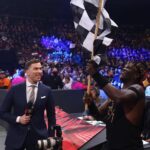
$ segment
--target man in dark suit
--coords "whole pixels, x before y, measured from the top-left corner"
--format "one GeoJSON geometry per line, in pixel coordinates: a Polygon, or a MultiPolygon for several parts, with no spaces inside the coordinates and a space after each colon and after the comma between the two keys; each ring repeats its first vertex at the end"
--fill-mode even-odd
{"type": "Polygon", "coordinates": [[[63,84],[62,80],[59,74],[58,73],[58,69],[57,68],[53,68],[51,74],[47,75],[45,74],[44,78],[42,80],[43,83],[48,86],[52,88],[50,89],[62,89],[64,85],[63,84]]]}
{"type": "Polygon", "coordinates": [[[5,142],[6,146],[5,150],[24,150],[26,147],[26,150],[39,150],[36,146],[37,140],[40,139],[45,139],[51,136],[54,136],[53,126],[56,124],[54,102],[52,97],[50,88],[41,83],[40,82],[43,73],[42,72],[42,66],[39,60],[35,59],[32,59],[26,63],[25,68],[26,78],[26,82],[15,86],[10,89],[0,108],[0,116],[3,120],[7,121],[10,125],[5,142]],[[45,123],[44,115],[44,112],[46,109],[48,120],[48,130],[45,123]]]}

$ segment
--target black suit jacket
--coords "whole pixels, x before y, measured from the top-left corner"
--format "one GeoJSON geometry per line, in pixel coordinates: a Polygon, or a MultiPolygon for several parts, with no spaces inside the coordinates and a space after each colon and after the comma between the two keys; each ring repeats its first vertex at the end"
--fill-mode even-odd
{"type": "Polygon", "coordinates": [[[24,142],[26,136],[28,132],[29,128],[35,132],[37,140],[40,139],[44,139],[50,136],[54,136],[53,128],[52,128],[55,124],[56,123],[55,114],[55,110],[54,101],[51,92],[50,88],[40,83],[38,85],[38,91],[36,100],[34,106],[34,108],[30,123],[27,125],[23,125],[19,123],[16,123],[16,120],[17,116],[22,116],[25,112],[26,106],[27,108],[26,89],[26,83],[22,83],[11,88],[8,93],[3,102],[0,109],[0,116],[3,120],[7,121],[10,125],[10,127],[8,131],[5,143],[7,145],[16,148],[20,148],[24,142]],[[45,109],[47,110],[48,124],[48,128],[47,130],[45,122],[44,117],[44,113],[45,109]],[[13,108],[13,111],[10,110],[13,108]]]}

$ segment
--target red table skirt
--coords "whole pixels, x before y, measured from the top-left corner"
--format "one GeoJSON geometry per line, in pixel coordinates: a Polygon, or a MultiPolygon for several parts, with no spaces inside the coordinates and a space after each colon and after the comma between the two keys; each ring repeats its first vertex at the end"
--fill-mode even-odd
{"type": "Polygon", "coordinates": [[[62,130],[63,142],[63,150],[76,150],[80,148],[81,147],[93,137],[98,133],[104,129],[106,127],[100,126],[94,126],[88,123],[87,123],[83,120],[81,120],[77,118],[70,114],[68,114],[61,109],[60,109],[56,107],[56,120],[57,124],[61,126],[62,130]]]}

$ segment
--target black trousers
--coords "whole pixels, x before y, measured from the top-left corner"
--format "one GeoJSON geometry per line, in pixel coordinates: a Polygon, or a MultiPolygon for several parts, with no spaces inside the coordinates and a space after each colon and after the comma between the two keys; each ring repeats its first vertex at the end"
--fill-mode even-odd
{"type": "Polygon", "coordinates": [[[33,132],[35,131],[30,129],[28,132],[23,145],[21,145],[23,146],[18,149],[13,148],[13,144],[12,146],[7,146],[6,144],[5,150],[26,150],[24,149],[29,150],[39,150],[37,146],[37,137],[35,132],[33,132]]]}

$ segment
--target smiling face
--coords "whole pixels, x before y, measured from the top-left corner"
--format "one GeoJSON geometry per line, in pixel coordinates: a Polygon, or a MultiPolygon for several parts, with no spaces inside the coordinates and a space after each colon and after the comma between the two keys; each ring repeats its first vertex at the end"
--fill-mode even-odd
{"type": "Polygon", "coordinates": [[[30,83],[35,84],[39,81],[40,81],[43,74],[42,67],[41,63],[39,61],[38,63],[34,63],[30,65],[26,71],[27,79],[28,79],[30,83]]]}
{"type": "Polygon", "coordinates": [[[137,69],[135,64],[131,63],[127,63],[123,69],[122,72],[120,76],[120,78],[123,83],[128,82],[138,82],[138,81],[140,77],[140,73],[138,69],[137,69]]]}

